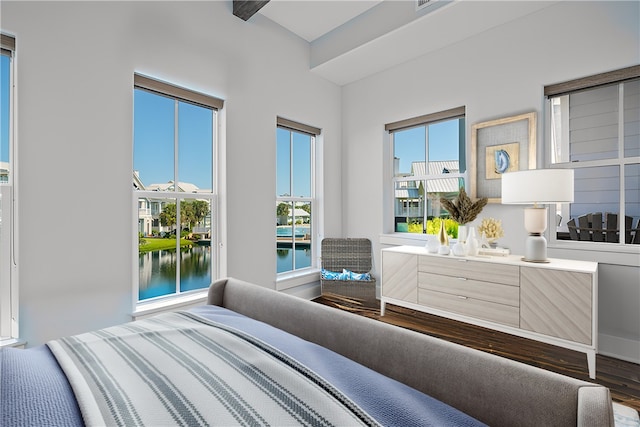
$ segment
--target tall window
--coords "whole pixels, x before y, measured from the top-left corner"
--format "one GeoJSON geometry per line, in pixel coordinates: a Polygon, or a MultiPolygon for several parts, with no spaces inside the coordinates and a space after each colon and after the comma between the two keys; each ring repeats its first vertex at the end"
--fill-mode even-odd
{"type": "Polygon", "coordinates": [[[384,128],[391,133],[392,176],[394,224],[393,231],[399,232],[436,234],[438,221],[433,218],[445,218],[449,215],[441,206],[440,197],[451,198],[458,194],[460,188],[464,186],[465,160],[465,106],[454,109],[389,124],[384,128]]]}
{"type": "Polygon", "coordinates": [[[15,38],[0,33],[0,345],[18,337],[18,328],[17,324],[18,312],[17,284],[14,245],[16,229],[14,224],[15,174],[13,168],[15,155],[14,132],[13,126],[14,120],[14,76],[15,38]]]}
{"type": "Polygon", "coordinates": [[[558,208],[558,217],[557,239],[625,245],[630,244],[640,245],[640,65],[621,70],[545,87],[547,97],[550,123],[548,146],[550,168],[574,168],[575,181],[574,202],[558,208]]]}
{"type": "Polygon", "coordinates": [[[138,300],[143,301],[207,288],[216,277],[217,255],[217,233],[215,164],[217,111],[223,104],[222,100],[135,74],[134,105],[133,191],[137,214],[138,270],[138,300]]]}
{"type": "Polygon", "coordinates": [[[314,222],[316,205],[315,200],[315,176],[314,159],[316,136],[320,134],[320,129],[297,123],[277,117],[277,126],[276,151],[277,155],[276,210],[276,247],[277,273],[283,273],[313,267],[313,250],[314,222]]]}

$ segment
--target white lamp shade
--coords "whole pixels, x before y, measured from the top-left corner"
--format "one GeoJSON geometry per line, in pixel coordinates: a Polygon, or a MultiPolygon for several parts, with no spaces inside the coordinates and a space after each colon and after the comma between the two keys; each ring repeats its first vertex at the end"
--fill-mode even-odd
{"type": "Polygon", "coordinates": [[[574,171],[571,169],[537,169],[512,172],[502,174],[502,204],[532,204],[539,203],[543,204],[558,203],[566,203],[573,202],[574,196],[574,171]]]}

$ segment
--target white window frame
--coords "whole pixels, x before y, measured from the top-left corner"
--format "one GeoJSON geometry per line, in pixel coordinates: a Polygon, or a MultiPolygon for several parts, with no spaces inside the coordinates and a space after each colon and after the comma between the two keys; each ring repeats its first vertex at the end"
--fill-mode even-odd
{"type": "MultiPolygon", "coordinates": [[[[140,198],[159,199],[173,199],[182,201],[207,199],[210,203],[211,229],[211,282],[221,278],[225,274],[221,270],[222,243],[221,226],[222,217],[220,210],[219,190],[221,183],[219,154],[220,150],[219,142],[220,138],[219,125],[223,101],[219,99],[139,74],[135,74],[134,91],[138,89],[144,90],[172,99],[175,103],[176,111],[178,102],[187,102],[213,109],[212,134],[212,188],[210,193],[203,192],[189,193],[176,191],[177,185],[173,190],[159,191],[138,190],[134,187],[132,193],[132,204],[133,210],[132,221],[133,273],[132,277],[133,311],[134,318],[138,318],[167,309],[205,302],[209,287],[180,293],[178,282],[175,293],[142,300],[139,300],[139,271],[137,267],[138,263],[138,227],[139,213],[138,204],[140,198]]],[[[174,165],[174,176],[177,176],[178,160],[176,157],[174,165]]],[[[174,153],[178,150],[178,140],[174,138],[174,153]]],[[[180,224],[180,210],[177,209],[177,223],[180,224]]],[[[180,277],[178,261],[176,277],[180,277]]],[[[176,136],[178,131],[178,125],[176,121],[175,128],[176,136]]],[[[179,120],[176,112],[175,120],[179,120]]]]}
{"type": "MultiPolygon", "coordinates": [[[[624,82],[639,78],[640,66],[623,69],[545,87],[546,102],[545,107],[546,132],[545,153],[545,164],[547,168],[570,169],[589,168],[601,166],[619,166],[619,218],[625,218],[625,193],[624,189],[625,165],[640,163],[640,157],[625,157],[624,148],[623,116],[624,112],[624,82]],[[618,120],[618,157],[609,159],[574,162],[561,162],[553,158],[555,154],[552,145],[552,127],[553,121],[551,116],[553,112],[552,103],[555,98],[578,91],[592,89],[604,85],[617,85],[619,97],[618,120]]],[[[547,236],[550,249],[569,250],[615,254],[621,255],[616,262],[625,264],[634,265],[638,263],[626,261],[632,257],[640,253],[640,245],[626,243],[622,237],[618,242],[604,242],[582,241],[558,239],[556,227],[550,226],[547,231],[547,236]]],[[[560,213],[563,218],[569,218],[569,204],[563,204],[554,209],[549,209],[549,224],[556,224],[556,213],[560,213]]],[[[624,236],[625,230],[625,222],[620,220],[620,236],[624,236]]],[[[562,139],[568,150],[569,135],[565,134],[562,139]]],[[[611,257],[605,255],[598,260],[612,262],[611,257]]],[[[569,111],[562,115],[563,121],[569,119],[569,111]]],[[[562,129],[568,133],[569,126],[563,124],[562,129]]]]}
{"type": "Polygon", "coordinates": [[[15,124],[17,123],[17,87],[15,38],[1,33],[0,38],[0,45],[3,50],[2,54],[11,57],[10,67],[9,122],[9,166],[8,183],[0,182],[0,240],[0,346],[13,346],[23,344],[19,339],[18,264],[17,260],[18,248],[18,235],[17,171],[17,133],[15,124]]]}
{"type": "MultiPolygon", "coordinates": [[[[411,240],[426,240],[426,234],[402,232],[396,231],[395,222],[395,192],[396,186],[399,182],[418,181],[427,181],[446,178],[455,178],[462,179],[466,188],[468,181],[467,177],[466,150],[466,107],[458,107],[452,109],[391,123],[385,125],[386,134],[385,141],[385,147],[386,158],[383,172],[388,185],[384,196],[385,204],[385,227],[384,231],[385,235],[380,241],[386,244],[411,244],[411,240]],[[456,119],[465,119],[465,132],[461,135],[465,142],[459,148],[459,163],[460,171],[456,173],[441,174],[433,175],[428,174],[422,175],[416,175],[408,177],[396,176],[394,172],[394,132],[422,126],[426,127],[430,125],[456,119]]],[[[428,132],[426,139],[426,161],[428,166],[428,132]]],[[[424,172],[428,172],[427,166],[424,172]]]]}
{"type": "MultiPolygon", "coordinates": [[[[311,155],[310,163],[311,169],[311,197],[280,196],[276,195],[276,206],[280,203],[291,203],[295,204],[300,202],[311,203],[311,215],[310,232],[312,241],[310,246],[311,252],[311,265],[307,267],[276,273],[276,290],[283,290],[306,283],[306,275],[317,275],[319,271],[319,262],[320,242],[322,238],[323,223],[321,215],[322,210],[320,206],[322,190],[320,185],[322,168],[321,143],[322,137],[320,128],[307,125],[277,116],[276,129],[281,128],[291,132],[301,133],[311,137],[311,145],[310,149],[311,155]]],[[[290,161],[290,172],[293,167],[293,159],[290,161]]]]}

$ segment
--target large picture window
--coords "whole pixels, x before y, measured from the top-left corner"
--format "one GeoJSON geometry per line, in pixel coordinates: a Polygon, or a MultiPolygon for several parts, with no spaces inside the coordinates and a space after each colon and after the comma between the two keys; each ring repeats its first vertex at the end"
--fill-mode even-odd
{"type": "Polygon", "coordinates": [[[278,274],[308,268],[313,266],[314,241],[313,241],[316,204],[315,179],[315,148],[316,136],[320,134],[320,129],[315,128],[287,120],[279,117],[277,123],[276,146],[277,159],[276,170],[276,261],[278,274]]]}
{"type": "Polygon", "coordinates": [[[574,168],[575,183],[574,202],[557,207],[557,240],[625,245],[640,245],[640,65],[591,77],[544,87],[548,99],[549,133],[548,146],[550,168],[574,168]]]}
{"type": "MultiPolygon", "coordinates": [[[[440,204],[440,197],[451,198],[458,194],[460,188],[464,186],[465,160],[465,107],[454,109],[389,124],[385,128],[391,135],[392,186],[394,219],[393,232],[435,234],[441,218],[445,218],[449,215],[440,204]]],[[[450,231],[455,235],[457,227],[454,223],[450,231]]]]}
{"type": "Polygon", "coordinates": [[[134,111],[133,185],[137,224],[136,237],[138,244],[138,272],[137,279],[138,301],[145,301],[207,288],[217,276],[217,232],[215,162],[216,144],[217,110],[222,107],[222,100],[135,74],[134,111]]]}
{"type": "Polygon", "coordinates": [[[0,33],[0,345],[14,343],[18,336],[18,301],[17,268],[15,256],[15,245],[17,228],[15,224],[15,179],[17,175],[14,172],[15,156],[14,123],[15,53],[15,38],[0,33]]]}

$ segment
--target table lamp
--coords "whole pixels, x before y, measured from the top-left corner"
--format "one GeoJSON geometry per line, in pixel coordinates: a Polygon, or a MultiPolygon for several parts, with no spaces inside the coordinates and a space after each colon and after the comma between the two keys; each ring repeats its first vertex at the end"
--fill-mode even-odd
{"type": "Polygon", "coordinates": [[[574,195],[574,171],[570,169],[533,169],[506,173],[502,174],[502,204],[533,204],[533,207],[525,208],[524,216],[525,228],[529,233],[526,241],[524,261],[533,262],[548,262],[547,255],[547,242],[543,235],[547,227],[548,210],[546,206],[541,208],[538,204],[568,203],[573,201],[574,195]]]}

